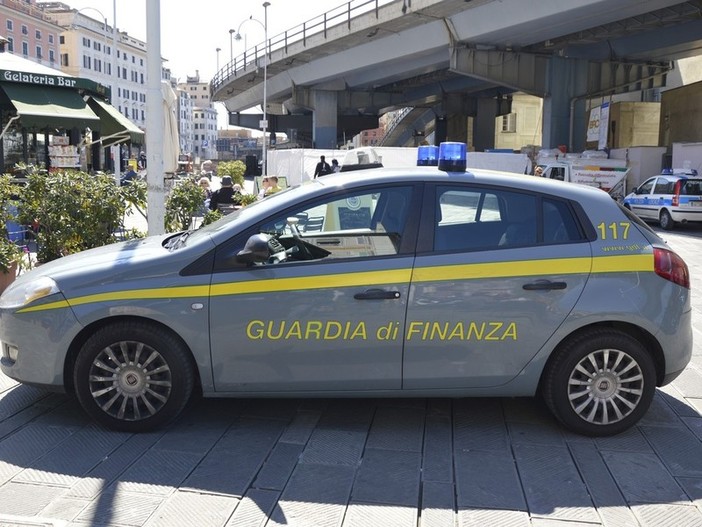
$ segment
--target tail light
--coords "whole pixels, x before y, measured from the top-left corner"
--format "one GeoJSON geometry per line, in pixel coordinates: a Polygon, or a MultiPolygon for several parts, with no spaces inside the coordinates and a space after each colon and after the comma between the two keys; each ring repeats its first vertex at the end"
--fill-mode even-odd
{"type": "Polygon", "coordinates": [[[688,289],[690,288],[690,279],[688,267],[681,257],[674,252],[666,249],[658,248],[654,248],[654,272],[663,278],[688,289]]]}
{"type": "Polygon", "coordinates": [[[679,180],[675,182],[674,189],[674,193],[672,199],[672,206],[679,206],[679,201],[682,183],[682,180],[679,180]]]}

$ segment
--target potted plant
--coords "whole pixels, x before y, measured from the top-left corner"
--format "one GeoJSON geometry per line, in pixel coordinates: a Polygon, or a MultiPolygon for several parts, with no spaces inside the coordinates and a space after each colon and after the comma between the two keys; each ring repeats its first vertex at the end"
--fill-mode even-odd
{"type": "Polygon", "coordinates": [[[20,261],[24,254],[21,248],[16,245],[10,238],[10,234],[8,231],[8,222],[15,219],[17,200],[16,194],[18,189],[12,183],[11,176],[7,174],[0,176],[0,203],[2,203],[0,210],[0,293],[15,279],[20,261]]]}

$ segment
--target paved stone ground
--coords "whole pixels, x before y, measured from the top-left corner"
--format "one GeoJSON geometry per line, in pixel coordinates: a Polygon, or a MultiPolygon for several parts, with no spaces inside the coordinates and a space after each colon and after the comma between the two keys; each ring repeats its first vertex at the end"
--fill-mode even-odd
{"type": "Polygon", "coordinates": [[[109,432],[91,424],[72,399],[16,384],[0,374],[0,527],[39,526],[239,526],[443,527],[496,526],[567,527],[590,526],[702,526],[702,316],[702,227],[663,234],[686,259],[692,271],[696,346],[692,364],[675,383],[657,392],[652,408],[638,426],[624,434],[604,440],[579,437],[560,429],[539,403],[533,399],[291,400],[238,400],[196,401],[183,419],[165,431],[137,435],[109,432]]]}

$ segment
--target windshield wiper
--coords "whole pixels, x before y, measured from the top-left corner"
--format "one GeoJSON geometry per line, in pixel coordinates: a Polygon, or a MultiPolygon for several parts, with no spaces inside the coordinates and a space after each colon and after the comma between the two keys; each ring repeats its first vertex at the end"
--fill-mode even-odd
{"type": "Polygon", "coordinates": [[[184,245],[186,241],[189,236],[194,230],[188,230],[177,236],[171,239],[165,247],[170,250],[175,250],[179,248],[184,245]]]}

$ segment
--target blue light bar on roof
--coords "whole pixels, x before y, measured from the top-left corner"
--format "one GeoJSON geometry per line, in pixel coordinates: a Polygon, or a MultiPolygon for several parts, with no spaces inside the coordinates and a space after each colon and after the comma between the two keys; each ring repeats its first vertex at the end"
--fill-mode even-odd
{"type": "Polygon", "coordinates": [[[466,144],[458,142],[442,142],[439,147],[439,159],[438,166],[439,170],[453,172],[466,172],[466,144]]]}
{"type": "Polygon", "coordinates": [[[418,147],[417,154],[417,166],[438,166],[439,147],[432,145],[422,145],[418,147]]]}

